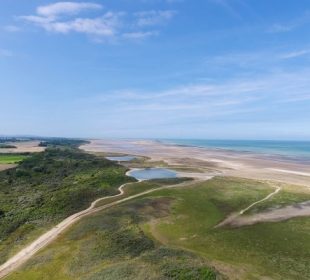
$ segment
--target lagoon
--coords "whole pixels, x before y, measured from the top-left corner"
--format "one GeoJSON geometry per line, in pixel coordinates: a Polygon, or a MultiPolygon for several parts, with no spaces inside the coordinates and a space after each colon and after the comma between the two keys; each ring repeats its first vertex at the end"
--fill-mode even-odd
{"type": "Polygon", "coordinates": [[[125,162],[131,161],[137,158],[133,156],[112,156],[114,157],[110,156],[112,157],[107,157],[105,158],[112,161],[125,162]]]}
{"type": "Polygon", "coordinates": [[[135,169],[129,172],[128,171],[128,175],[133,177],[137,179],[138,180],[144,180],[159,179],[163,179],[174,178],[178,177],[178,174],[174,171],[169,169],[163,168],[146,168],[144,169],[135,169]]]}

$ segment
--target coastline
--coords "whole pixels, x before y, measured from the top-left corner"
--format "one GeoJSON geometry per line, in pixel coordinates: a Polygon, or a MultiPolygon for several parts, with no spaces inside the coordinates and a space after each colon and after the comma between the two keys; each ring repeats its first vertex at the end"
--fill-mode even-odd
{"type": "Polygon", "coordinates": [[[220,149],[210,149],[203,147],[187,146],[169,143],[165,143],[155,140],[111,140],[93,139],[87,144],[80,147],[89,152],[121,153],[131,155],[150,157],[150,161],[165,161],[168,165],[179,166],[184,166],[194,168],[199,168],[203,167],[207,169],[219,172],[224,176],[231,176],[262,180],[271,180],[310,187],[310,164],[306,162],[290,160],[284,160],[280,157],[269,156],[264,156],[260,154],[220,149]]]}

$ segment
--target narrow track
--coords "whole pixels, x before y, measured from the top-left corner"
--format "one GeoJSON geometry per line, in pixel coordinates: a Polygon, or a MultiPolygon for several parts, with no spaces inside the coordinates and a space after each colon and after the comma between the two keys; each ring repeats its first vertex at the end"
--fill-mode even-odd
{"type": "Polygon", "coordinates": [[[96,208],[96,204],[101,201],[111,198],[119,197],[124,195],[124,187],[133,183],[128,183],[121,185],[118,189],[120,193],[116,195],[102,198],[95,201],[87,209],[77,213],[70,216],[54,227],[50,230],[45,233],[38,238],[4,263],[0,267],[0,279],[2,279],[25,263],[27,261],[39,251],[48,245],[73,224],[85,217],[103,210],[144,195],[160,190],[177,187],[182,187],[194,184],[202,180],[193,180],[195,181],[186,182],[174,185],[160,187],[148,190],[138,194],[130,196],[102,206],[96,208]]]}
{"type": "Polygon", "coordinates": [[[249,210],[254,206],[260,203],[270,199],[273,196],[278,193],[281,189],[281,187],[277,187],[275,191],[271,193],[264,198],[260,200],[253,203],[246,208],[240,211],[239,214],[242,215],[249,210]]]}
{"type": "Polygon", "coordinates": [[[229,216],[224,220],[215,226],[215,228],[218,228],[224,226],[233,224],[236,220],[246,212],[256,205],[270,199],[272,197],[280,191],[281,191],[282,188],[281,187],[277,187],[275,191],[271,193],[262,199],[253,203],[244,209],[243,209],[238,213],[234,213],[229,216]]]}

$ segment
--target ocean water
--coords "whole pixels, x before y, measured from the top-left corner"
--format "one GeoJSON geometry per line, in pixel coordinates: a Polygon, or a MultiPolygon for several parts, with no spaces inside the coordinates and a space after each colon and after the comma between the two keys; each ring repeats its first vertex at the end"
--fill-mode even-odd
{"type": "Polygon", "coordinates": [[[160,179],[175,178],[177,177],[177,173],[171,170],[163,168],[144,168],[146,169],[141,169],[130,171],[128,175],[129,175],[139,180],[143,180],[160,179]]]}
{"type": "Polygon", "coordinates": [[[166,139],[160,141],[166,143],[189,146],[203,147],[211,149],[220,149],[243,152],[246,152],[271,156],[276,156],[289,159],[301,161],[305,161],[310,163],[310,141],[283,141],[261,140],[210,140],[188,139],[166,139]]]}

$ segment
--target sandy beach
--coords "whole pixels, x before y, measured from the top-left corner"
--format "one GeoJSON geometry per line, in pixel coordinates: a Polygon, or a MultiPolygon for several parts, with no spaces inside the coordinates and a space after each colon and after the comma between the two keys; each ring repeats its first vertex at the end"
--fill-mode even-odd
{"type": "Polygon", "coordinates": [[[307,163],[284,159],[280,157],[260,155],[256,154],[239,152],[227,150],[221,150],[166,144],[157,141],[141,140],[91,140],[89,144],[80,147],[86,151],[94,152],[116,153],[143,156],[149,157],[153,161],[163,161],[170,165],[184,167],[211,170],[218,172],[225,176],[232,176],[262,180],[270,180],[282,182],[290,184],[301,185],[310,187],[310,167],[307,163]]]}

